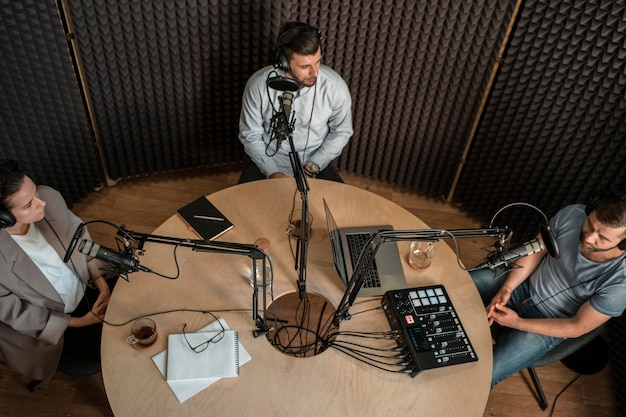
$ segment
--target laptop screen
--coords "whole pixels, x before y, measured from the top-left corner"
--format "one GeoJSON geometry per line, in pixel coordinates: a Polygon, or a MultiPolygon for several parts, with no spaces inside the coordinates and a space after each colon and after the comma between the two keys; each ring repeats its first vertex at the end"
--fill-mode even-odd
{"type": "Polygon", "coordinates": [[[348,281],[347,272],[345,268],[345,261],[342,259],[343,255],[338,227],[325,200],[324,198],[324,205],[325,213],[330,240],[331,250],[335,267],[345,285],[348,281]]]}

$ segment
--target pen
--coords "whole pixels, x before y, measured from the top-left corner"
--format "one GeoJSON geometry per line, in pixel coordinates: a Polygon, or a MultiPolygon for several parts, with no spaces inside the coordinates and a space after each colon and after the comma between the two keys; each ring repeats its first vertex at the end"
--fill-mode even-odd
{"type": "Polygon", "coordinates": [[[224,219],[222,218],[206,216],[198,215],[194,215],[193,217],[197,219],[207,220],[220,221],[224,221],[224,219]]]}

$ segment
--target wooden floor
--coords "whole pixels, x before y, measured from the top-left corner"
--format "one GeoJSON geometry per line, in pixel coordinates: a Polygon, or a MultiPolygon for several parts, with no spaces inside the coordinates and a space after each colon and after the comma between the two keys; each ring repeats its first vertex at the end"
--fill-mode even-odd
{"type": "MultiPolygon", "coordinates": [[[[128,229],[138,232],[149,233],[168,218],[183,204],[203,194],[209,194],[235,184],[239,173],[206,174],[202,172],[148,177],[121,182],[116,186],[92,193],[73,207],[74,212],[85,221],[97,219],[109,221],[117,225],[125,224],[128,229]]],[[[26,391],[26,380],[8,370],[4,364],[0,364],[0,417],[53,417],[69,416],[92,417],[112,416],[106,397],[100,373],[88,378],[74,379],[58,372],[53,379],[38,386],[33,393],[26,391]]],[[[481,226],[451,205],[421,197],[410,191],[343,173],[346,183],[378,193],[402,206],[419,217],[432,227],[449,229],[481,226]]],[[[609,364],[601,373],[581,376],[558,400],[553,416],[582,417],[616,417],[609,364]]],[[[484,416],[548,416],[549,410],[541,411],[531,390],[526,372],[510,377],[496,386],[491,392],[484,416]]],[[[556,395],[577,375],[559,363],[537,370],[551,407],[556,395]]],[[[463,239],[459,241],[461,260],[467,265],[474,265],[483,261],[486,253],[480,247],[493,245],[493,239],[484,240],[463,239]]],[[[112,245],[115,231],[109,226],[94,224],[89,226],[94,241],[105,246],[112,245]]]]}

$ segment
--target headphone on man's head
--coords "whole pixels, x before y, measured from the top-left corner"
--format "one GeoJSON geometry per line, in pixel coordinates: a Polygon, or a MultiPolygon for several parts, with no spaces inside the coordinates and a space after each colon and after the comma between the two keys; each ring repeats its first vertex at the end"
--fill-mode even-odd
{"type": "Polygon", "coordinates": [[[283,54],[282,49],[283,45],[290,41],[295,36],[304,32],[314,32],[319,40],[320,52],[322,48],[322,35],[318,27],[300,22],[294,22],[278,36],[275,52],[274,62],[273,64],[276,69],[279,69],[285,72],[290,72],[289,59],[283,54]]]}
{"type": "MultiPolygon", "coordinates": [[[[585,209],[585,213],[588,215],[595,210],[599,202],[611,198],[618,199],[622,201],[626,202],[626,195],[618,190],[613,188],[607,189],[601,189],[597,191],[591,195],[586,203],[585,209]]],[[[617,245],[618,249],[622,250],[626,250],[626,237],[617,245]]]]}
{"type": "MultiPolygon", "coordinates": [[[[10,173],[18,169],[18,165],[17,161],[13,160],[6,159],[0,161],[0,197],[2,197],[4,185],[7,177],[10,173]]],[[[0,229],[13,226],[16,224],[16,220],[14,216],[9,212],[4,210],[0,210],[0,229]]]]}

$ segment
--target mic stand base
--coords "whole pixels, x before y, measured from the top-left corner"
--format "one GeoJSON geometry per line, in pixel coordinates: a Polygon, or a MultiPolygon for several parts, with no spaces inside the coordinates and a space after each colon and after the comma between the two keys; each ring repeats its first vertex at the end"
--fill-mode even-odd
{"type": "Polygon", "coordinates": [[[350,312],[346,311],[342,313],[337,312],[334,316],[333,321],[333,325],[337,328],[339,328],[341,321],[348,320],[349,320],[353,317],[348,313],[350,312]]]}
{"type": "Polygon", "coordinates": [[[287,293],[277,299],[267,309],[266,322],[272,324],[275,330],[267,334],[268,341],[278,350],[287,355],[297,357],[310,357],[321,353],[329,347],[328,343],[336,338],[338,328],[332,324],[336,308],[324,297],[314,293],[307,293],[306,297],[301,297],[299,293],[287,293]]]}
{"type": "Polygon", "coordinates": [[[269,332],[273,331],[275,329],[272,327],[268,326],[266,322],[258,317],[256,324],[257,329],[253,331],[253,337],[256,338],[265,335],[269,332]]]}

